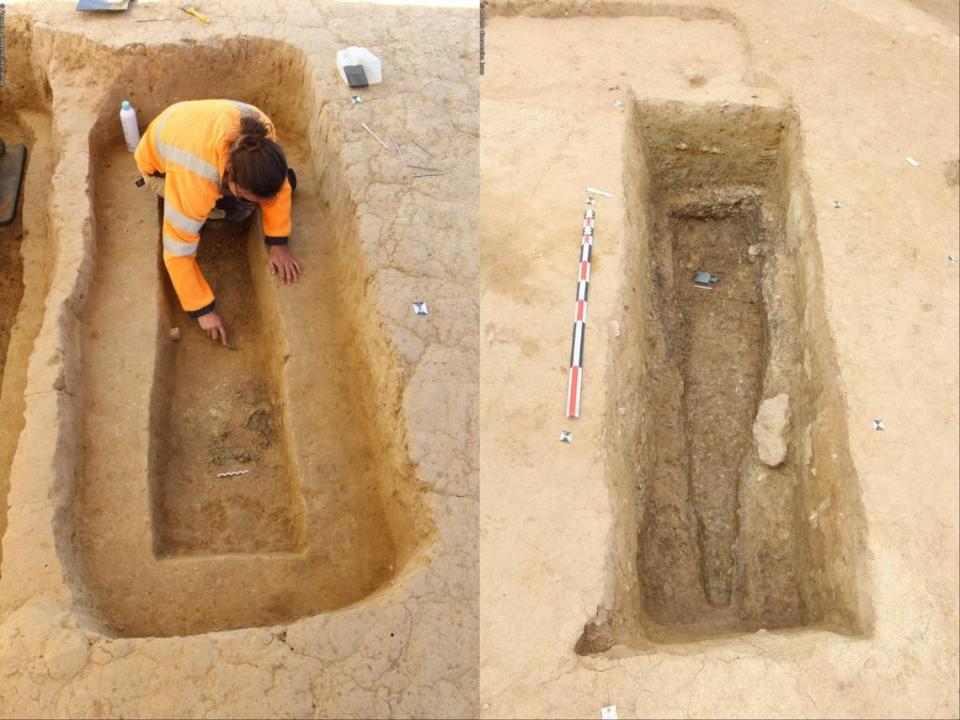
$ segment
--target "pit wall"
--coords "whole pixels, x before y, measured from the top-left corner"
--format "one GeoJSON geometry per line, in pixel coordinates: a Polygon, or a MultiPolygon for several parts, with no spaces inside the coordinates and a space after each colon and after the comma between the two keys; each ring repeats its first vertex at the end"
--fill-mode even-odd
{"type": "Polygon", "coordinates": [[[875,623],[870,591],[865,515],[858,476],[850,456],[844,392],[831,330],[827,323],[822,286],[822,263],[808,181],[804,170],[799,118],[793,113],[782,140],[778,169],[786,246],[795,267],[793,300],[799,310],[802,381],[799,407],[806,413],[794,420],[794,433],[790,440],[800,450],[799,525],[805,529],[805,545],[800,545],[804,563],[813,570],[803,588],[806,602],[817,622],[827,630],[864,636],[871,635],[875,623]]]}
{"type": "Polygon", "coordinates": [[[955,34],[960,34],[960,1],[956,0],[908,0],[908,3],[929,14],[941,22],[955,34]]]}
{"type": "MultiPolygon", "coordinates": [[[[30,27],[23,17],[15,16],[7,20],[5,42],[7,83],[0,91],[0,116],[17,127],[22,135],[16,137],[4,136],[8,145],[22,143],[28,147],[17,216],[8,228],[20,227],[20,273],[23,291],[9,329],[9,342],[0,351],[4,365],[0,390],[0,577],[4,574],[2,540],[7,527],[9,481],[18,440],[24,425],[25,397],[29,359],[43,319],[44,303],[50,284],[57,251],[48,228],[51,177],[59,149],[59,138],[51,133],[52,94],[43,66],[33,60],[30,27]]],[[[0,272],[8,272],[12,268],[0,267],[0,272]]]]}
{"type": "MultiPolygon", "coordinates": [[[[154,81],[148,68],[164,67],[169,46],[129,46],[113,51],[81,37],[35,28],[31,68],[56,65],[53,111],[55,128],[68,139],[52,185],[53,238],[79,238],[81,242],[68,243],[53,280],[54,296],[47,306],[40,356],[32,359],[30,385],[52,388],[28,408],[30,443],[16,458],[11,478],[52,477],[53,501],[49,500],[42,483],[24,486],[19,501],[37,503],[31,523],[51,528],[58,562],[46,562],[51,556],[46,540],[32,549],[29,531],[5,538],[5,548],[18,558],[0,582],[0,617],[40,593],[51,593],[72,604],[79,599],[75,609],[92,626],[105,630],[85,609],[83,579],[72,543],[77,483],[81,477],[83,412],[82,357],[73,349],[82,347],[81,320],[96,261],[96,240],[92,225],[93,207],[89,195],[81,208],[76,205],[78,183],[91,187],[98,125],[119,138],[119,128],[111,129],[121,100],[128,98],[137,109],[142,128],[168,104],[150,96],[154,81]],[[90,96],[101,77],[116,78],[111,86],[90,96]],[[45,558],[39,571],[35,564],[37,556],[45,558]],[[57,51],[61,44],[69,44],[69,51],[57,51]]],[[[379,229],[361,226],[345,175],[339,128],[333,126],[321,92],[311,97],[286,94],[274,77],[293,74],[318,90],[327,84],[296,47],[272,40],[242,38],[208,44],[191,44],[191,63],[217,68],[224,58],[254,59],[260,71],[254,78],[222,73],[219,96],[251,100],[268,111],[284,135],[313,138],[313,165],[318,192],[337,224],[330,237],[338,265],[325,271],[338,274],[345,318],[368,379],[360,384],[358,400],[369,409],[378,434],[373,462],[382,468],[379,490],[397,552],[394,578],[360,603],[371,602],[427,562],[427,550],[434,537],[434,524],[422,505],[422,485],[407,454],[406,430],[402,424],[401,401],[409,370],[398,358],[368,283],[369,272],[364,247],[379,229]]],[[[195,75],[182,67],[176,100],[209,95],[209,89],[194,86],[195,75]]]]}
{"type": "MultiPolygon", "coordinates": [[[[794,277],[782,304],[799,319],[798,347],[792,349],[802,362],[791,403],[794,413],[788,442],[794,467],[793,555],[804,624],[846,634],[870,634],[874,620],[868,595],[864,520],[857,480],[849,455],[843,396],[820,286],[820,256],[802,161],[798,118],[790,111],[777,108],[715,107],[660,103],[639,104],[632,99],[626,116],[624,185],[625,193],[625,256],[637,260],[624,268],[619,285],[626,308],[619,319],[620,350],[612,355],[606,374],[612,390],[604,413],[606,470],[618,512],[615,519],[606,602],[578,641],[577,651],[582,654],[602,653],[617,644],[654,652],[660,642],[688,641],[763,627],[765,623],[746,620],[737,628],[708,626],[671,629],[654,622],[645,608],[639,574],[643,554],[657,551],[639,543],[644,521],[645,486],[644,469],[656,416],[649,404],[652,356],[649,322],[657,291],[651,250],[655,229],[654,186],[671,177],[670,161],[657,169],[656,181],[651,178],[650,136],[643,128],[650,115],[662,120],[663,137],[655,138],[657,143],[679,143],[697,124],[702,112],[726,113],[749,126],[751,113],[781,113],[783,120],[782,137],[760,134],[759,147],[749,146],[749,153],[726,153],[729,136],[719,135],[715,141],[733,166],[725,169],[735,179],[743,180],[765,164],[771,177],[763,214],[777,211],[782,220],[779,231],[794,277]]],[[[778,380],[765,373],[763,398],[778,380]]],[[[709,168],[705,166],[690,176],[709,181],[709,168]]],[[[735,137],[740,130],[736,122],[723,126],[735,137]]],[[[757,554],[762,548],[740,548],[757,554]]]]}

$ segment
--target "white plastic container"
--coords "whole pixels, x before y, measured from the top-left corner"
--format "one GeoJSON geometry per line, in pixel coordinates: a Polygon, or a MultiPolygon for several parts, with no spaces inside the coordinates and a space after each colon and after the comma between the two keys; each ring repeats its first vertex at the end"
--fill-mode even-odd
{"type": "Polygon", "coordinates": [[[337,63],[340,74],[344,82],[348,85],[344,67],[351,65],[362,65],[367,80],[370,85],[382,82],[381,60],[365,47],[352,46],[346,49],[337,52],[337,63]]]}
{"type": "Polygon", "coordinates": [[[134,152],[140,140],[140,134],[137,119],[136,112],[131,106],[128,100],[124,100],[121,105],[120,116],[121,123],[126,144],[128,151],[134,152]]]}

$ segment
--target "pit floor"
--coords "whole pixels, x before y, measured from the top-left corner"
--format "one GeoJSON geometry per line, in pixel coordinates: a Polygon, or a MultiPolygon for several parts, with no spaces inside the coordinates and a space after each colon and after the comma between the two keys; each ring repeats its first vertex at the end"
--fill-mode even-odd
{"type": "MultiPolygon", "coordinates": [[[[599,717],[601,707],[617,705],[620,717],[956,717],[958,713],[958,464],[958,267],[948,262],[958,243],[958,191],[944,180],[946,163],[958,157],[958,35],[906,3],[885,2],[780,3],[774,13],[767,2],[715,2],[717,20],[698,19],[694,3],[633,3],[640,17],[543,19],[496,15],[496,6],[535,12],[544,4],[506,1],[487,8],[485,75],[481,83],[481,234],[482,238],[481,369],[481,703],[487,717],[599,717]],[[613,101],[628,102],[628,87],[639,96],[689,101],[775,102],[789,96],[799,113],[821,253],[826,305],[846,397],[850,442],[867,518],[868,594],[876,617],[873,631],[862,640],[815,630],[765,632],[581,658],[572,649],[585,624],[609,597],[615,500],[604,475],[602,414],[605,408],[607,355],[626,339],[612,323],[622,309],[615,282],[625,262],[621,197],[623,112],[613,101]],[[580,217],[587,185],[614,193],[599,201],[592,267],[581,420],[565,420],[564,407],[580,217]],[[574,431],[571,445],[557,441],[564,429],[574,431]],[[885,419],[885,432],[873,430],[874,418],[885,419]]],[[[557,2],[552,8],[576,14],[575,2],[557,2]]]]}
{"type": "MultiPolygon", "coordinates": [[[[170,306],[170,324],[180,331],[176,342],[160,331],[159,348],[165,370],[160,393],[169,397],[169,410],[150,420],[160,449],[151,474],[154,481],[152,519],[157,555],[192,555],[237,552],[291,552],[297,549],[299,534],[296,509],[302,501],[289,472],[287,438],[282,428],[282,412],[271,390],[267,354],[281,351],[263,334],[251,273],[262,268],[251,268],[246,252],[249,223],[213,223],[204,228],[197,260],[217,297],[219,310],[230,317],[230,351],[207,340],[193,321],[182,312],[158,264],[153,239],[159,239],[159,222],[152,193],[138,191],[129,179],[136,171],[129,153],[123,146],[110,149],[97,169],[98,268],[87,332],[87,387],[91,398],[87,416],[104,416],[88,442],[91,446],[131,403],[123,386],[131,383],[123,346],[129,338],[130,309],[117,319],[116,306],[132,304],[137,290],[156,289],[158,276],[166,292],[161,302],[170,306]],[[245,470],[249,474],[228,479],[216,477],[219,472],[245,470]],[[127,245],[133,236],[139,240],[135,251],[127,245]]],[[[120,449],[114,446],[107,451],[111,458],[105,465],[117,465],[120,449]]],[[[149,357],[152,343],[138,349],[149,357]]],[[[102,503],[109,508],[110,494],[102,503]]]]}
{"type": "MultiPolygon", "coordinates": [[[[735,567],[743,561],[737,555],[740,464],[750,451],[752,423],[760,400],[766,359],[765,308],[760,287],[761,265],[748,262],[746,246],[758,236],[760,211],[756,210],[721,219],[668,218],[660,222],[651,246],[657,256],[637,260],[658,264],[657,277],[672,277],[666,290],[649,299],[668,320],[670,359],[676,363],[678,384],[663,383],[670,389],[650,395],[664,404],[649,415],[661,429],[650,449],[657,454],[648,471],[660,488],[646,490],[645,528],[649,536],[641,541],[649,612],[669,621],[685,617],[688,604],[698,608],[694,622],[718,609],[735,615],[737,599],[733,597],[735,567]],[[691,516],[700,559],[694,572],[676,567],[689,557],[660,551],[660,546],[690,527],[650,516],[659,511],[657,495],[666,515],[678,496],[687,497],[685,521],[691,516]],[[707,290],[691,283],[693,273],[705,267],[723,280],[707,290]],[[657,601],[665,584],[684,597],[684,602],[657,601]],[[700,580],[691,587],[682,582],[692,574],[700,580]],[[688,494],[670,490],[689,487],[688,494]]],[[[643,312],[632,305],[631,312],[643,312]]]]}

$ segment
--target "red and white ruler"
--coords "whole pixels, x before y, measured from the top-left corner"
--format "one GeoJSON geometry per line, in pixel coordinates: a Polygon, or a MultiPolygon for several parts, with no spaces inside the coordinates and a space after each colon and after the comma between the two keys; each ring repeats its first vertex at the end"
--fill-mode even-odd
{"type": "Polygon", "coordinates": [[[566,409],[566,417],[579,418],[581,410],[581,398],[583,375],[583,360],[584,342],[587,314],[588,291],[590,279],[590,261],[596,224],[596,202],[592,195],[587,197],[581,239],[580,258],[570,365],[566,409]]]}

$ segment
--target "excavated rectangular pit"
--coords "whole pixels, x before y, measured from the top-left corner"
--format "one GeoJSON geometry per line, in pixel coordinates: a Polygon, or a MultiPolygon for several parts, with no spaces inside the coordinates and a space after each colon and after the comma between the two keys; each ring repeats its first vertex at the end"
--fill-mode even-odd
{"type": "Polygon", "coordinates": [[[268,303],[259,303],[255,293],[251,264],[246,250],[251,221],[241,223],[211,222],[202,230],[197,258],[209,283],[216,289],[217,304],[229,318],[229,351],[197,331],[196,322],[183,312],[163,269],[165,309],[172,328],[179,332],[179,341],[165,345],[163,356],[165,382],[158,384],[154,420],[156,452],[152,485],[154,525],[157,537],[157,554],[168,555],[231,552],[292,552],[301,549],[303,499],[294,483],[283,405],[275,378],[280,374],[278,346],[268,329],[281,321],[268,303]],[[218,477],[220,473],[246,471],[244,475],[218,477]]]}
{"type": "Polygon", "coordinates": [[[6,45],[8,74],[6,85],[0,89],[0,135],[8,146],[20,144],[26,146],[26,161],[17,208],[12,222],[0,228],[0,574],[2,574],[2,539],[7,527],[8,496],[11,466],[24,421],[24,394],[29,357],[43,318],[44,301],[49,287],[52,251],[47,225],[48,190],[53,167],[50,114],[51,104],[50,90],[30,57],[30,36],[19,19],[7,27],[6,45]]]}
{"type": "Polygon", "coordinates": [[[613,358],[614,392],[608,408],[610,476],[622,510],[617,521],[615,598],[586,628],[576,647],[581,654],[601,652],[616,644],[691,640],[721,633],[818,625],[841,632],[863,632],[870,619],[862,587],[862,510],[848,451],[843,405],[819,285],[819,255],[801,166],[798,122],[780,107],[649,102],[632,107],[626,141],[627,241],[634,263],[623,272],[628,309],[621,321],[628,339],[613,358]]]}
{"type": "Polygon", "coordinates": [[[285,622],[361,600],[388,582],[428,532],[428,524],[416,517],[414,472],[401,452],[390,380],[382,377],[390,357],[375,333],[365,299],[354,207],[345,191],[315,79],[299,49],[281,43],[245,39],[216,46],[149,48],[127,71],[102,100],[101,117],[90,137],[96,262],[83,315],[82,367],[83,466],[72,523],[71,583],[80,605],[110,633],[126,636],[177,635],[285,622]],[[233,351],[211,342],[179,307],[160,259],[160,226],[155,195],[134,185],[136,166],[123,145],[115,112],[121,98],[150,87],[149,99],[131,98],[141,113],[141,128],[169,104],[191,98],[226,97],[254,104],[272,116],[289,163],[300,176],[293,204],[294,234],[290,246],[306,270],[297,288],[277,287],[266,271],[266,251],[258,217],[246,224],[208,223],[202,231],[197,261],[215,292],[233,351]],[[249,469],[247,475],[219,478],[216,473],[249,469]],[[233,68],[227,80],[219,70],[233,68]]]}

